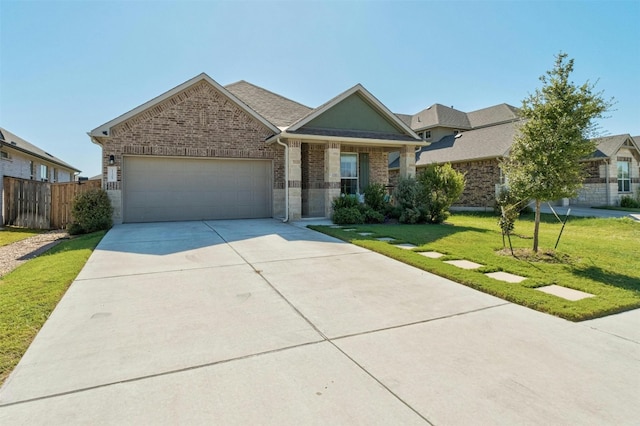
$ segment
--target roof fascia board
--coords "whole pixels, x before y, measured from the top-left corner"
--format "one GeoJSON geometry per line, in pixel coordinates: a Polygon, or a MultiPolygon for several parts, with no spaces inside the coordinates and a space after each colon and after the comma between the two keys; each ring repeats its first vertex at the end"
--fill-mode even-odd
{"type": "Polygon", "coordinates": [[[275,135],[267,139],[265,143],[269,144],[274,143],[278,138],[285,139],[289,139],[316,142],[338,142],[345,145],[368,145],[394,147],[399,148],[403,146],[414,146],[425,147],[430,145],[430,143],[421,140],[411,141],[397,141],[385,139],[360,138],[340,137],[336,136],[314,135],[290,133],[286,132],[286,131],[278,135],[275,135]]]}
{"type": "Polygon", "coordinates": [[[420,137],[409,127],[360,84],[358,84],[335,97],[305,117],[289,126],[288,130],[295,131],[319,116],[353,94],[358,92],[362,94],[373,106],[376,109],[390,120],[410,136],[416,139],[420,139],[420,137]]]}
{"type": "Polygon", "coordinates": [[[109,132],[110,128],[127,120],[158,104],[184,90],[202,80],[207,82],[242,109],[250,115],[259,121],[275,133],[279,132],[278,128],[252,109],[230,92],[211,78],[206,73],[202,73],[189,80],[131,110],[96,128],[89,132],[89,136],[105,136],[104,132],[109,132]]]}
{"type": "Polygon", "coordinates": [[[2,141],[0,141],[0,147],[4,147],[9,149],[21,152],[30,156],[47,162],[61,167],[65,169],[72,170],[76,172],[81,172],[81,170],[75,168],[67,164],[64,164],[58,161],[47,158],[41,155],[32,152],[24,148],[2,141]]]}

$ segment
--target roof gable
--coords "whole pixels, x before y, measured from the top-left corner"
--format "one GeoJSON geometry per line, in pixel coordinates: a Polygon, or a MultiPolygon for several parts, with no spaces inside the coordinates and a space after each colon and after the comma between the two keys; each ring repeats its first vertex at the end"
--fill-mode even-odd
{"type": "Polygon", "coordinates": [[[593,139],[596,143],[596,149],[592,157],[593,158],[609,158],[615,156],[620,149],[625,146],[633,148],[640,153],[640,149],[634,139],[628,134],[622,134],[620,135],[616,135],[597,138],[593,139]]]}
{"type": "Polygon", "coordinates": [[[118,117],[96,128],[89,132],[89,136],[98,138],[108,136],[112,128],[125,122],[158,106],[165,101],[198,84],[203,82],[210,85],[217,91],[227,98],[250,116],[257,120],[276,134],[280,132],[276,126],[239,99],[229,91],[209,77],[206,73],[202,73],[197,76],[185,82],[118,117]]]}
{"type": "Polygon", "coordinates": [[[418,136],[397,116],[393,113],[362,86],[358,84],[315,109],[287,129],[288,133],[311,133],[315,130],[330,131],[327,133],[346,133],[355,133],[363,137],[373,137],[373,135],[385,135],[393,139],[404,138],[419,140],[418,136]]]}
{"type": "Polygon", "coordinates": [[[48,162],[52,163],[76,172],[80,172],[80,170],[72,166],[47,152],[27,141],[10,132],[4,128],[0,128],[0,146],[4,145],[8,147],[36,157],[48,162]]]}
{"type": "Polygon", "coordinates": [[[225,88],[252,109],[277,126],[281,127],[285,127],[305,116],[313,109],[306,106],[257,86],[242,80],[225,86],[225,88]]]}

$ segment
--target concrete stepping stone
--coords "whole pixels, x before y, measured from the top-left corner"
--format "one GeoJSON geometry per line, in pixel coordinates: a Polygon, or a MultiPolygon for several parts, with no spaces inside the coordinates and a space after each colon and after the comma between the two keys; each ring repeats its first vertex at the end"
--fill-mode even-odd
{"type": "Polygon", "coordinates": [[[386,237],[378,237],[380,238],[376,238],[376,240],[381,241],[387,242],[391,241],[395,241],[395,239],[394,238],[386,237]]]}
{"type": "Polygon", "coordinates": [[[434,259],[437,259],[444,256],[444,254],[434,251],[429,251],[425,252],[421,252],[417,253],[419,254],[426,257],[434,259]]]}
{"type": "Polygon", "coordinates": [[[360,234],[358,235],[365,236],[370,236],[374,234],[370,232],[361,232],[357,234],[360,234]]]}
{"type": "Polygon", "coordinates": [[[347,229],[343,229],[343,231],[348,232],[356,231],[356,229],[354,228],[349,228],[347,229]]]}
{"type": "Polygon", "coordinates": [[[418,247],[412,244],[406,243],[402,243],[404,244],[397,244],[394,246],[401,248],[409,250],[418,247]]]}
{"type": "Polygon", "coordinates": [[[343,227],[339,225],[331,225],[330,228],[339,229],[343,227]]]}
{"type": "Polygon", "coordinates": [[[572,289],[557,285],[550,285],[548,286],[536,288],[536,290],[572,301],[576,301],[587,298],[595,297],[595,295],[577,290],[572,289]]]}
{"type": "Polygon", "coordinates": [[[492,278],[510,283],[519,283],[525,280],[527,278],[525,277],[524,277],[509,273],[500,271],[501,272],[497,272],[487,273],[485,275],[492,278]]]}
{"type": "Polygon", "coordinates": [[[471,270],[472,269],[476,269],[482,267],[483,265],[473,262],[466,260],[453,260],[449,261],[444,262],[460,268],[465,269],[471,270]]]}

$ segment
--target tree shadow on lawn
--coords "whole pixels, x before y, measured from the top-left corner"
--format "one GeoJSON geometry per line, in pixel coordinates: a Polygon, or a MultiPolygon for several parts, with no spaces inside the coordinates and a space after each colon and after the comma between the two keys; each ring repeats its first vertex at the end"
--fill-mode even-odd
{"type": "MultiPolygon", "coordinates": [[[[384,236],[392,237],[399,240],[419,245],[423,245],[431,243],[443,238],[449,237],[453,235],[466,232],[486,233],[497,232],[492,230],[467,226],[461,226],[445,223],[443,224],[421,224],[367,225],[357,225],[359,229],[365,230],[376,234],[370,237],[373,238],[384,236]]],[[[359,237],[357,234],[352,237],[359,237]]],[[[500,236],[499,231],[496,235],[500,236]]]]}
{"type": "Polygon", "coordinates": [[[636,292],[640,297],[640,279],[636,277],[632,277],[620,274],[594,266],[579,268],[579,267],[571,269],[574,275],[590,279],[606,285],[609,285],[636,292]]]}

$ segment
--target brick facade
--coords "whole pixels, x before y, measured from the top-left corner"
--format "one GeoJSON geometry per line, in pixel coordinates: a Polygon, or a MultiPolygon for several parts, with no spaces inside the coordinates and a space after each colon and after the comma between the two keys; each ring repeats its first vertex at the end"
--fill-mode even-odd
{"type": "Polygon", "coordinates": [[[276,144],[266,145],[263,141],[274,132],[241,109],[233,102],[205,81],[201,81],[141,113],[111,128],[109,137],[101,138],[103,149],[103,174],[106,188],[114,204],[114,220],[117,224],[122,221],[122,172],[123,156],[129,155],[144,156],[156,156],[245,159],[273,159],[274,212],[283,210],[280,195],[276,196],[275,191],[284,189],[284,148],[276,144]],[[115,157],[115,164],[118,168],[118,182],[106,182],[108,162],[111,155],[115,157]]]}
{"type": "Polygon", "coordinates": [[[460,198],[454,205],[464,207],[491,207],[495,206],[496,187],[500,182],[500,169],[498,159],[485,160],[456,163],[452,163],[452,168],[461,173],[465,173],[465,188],[460,198]]]}

